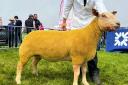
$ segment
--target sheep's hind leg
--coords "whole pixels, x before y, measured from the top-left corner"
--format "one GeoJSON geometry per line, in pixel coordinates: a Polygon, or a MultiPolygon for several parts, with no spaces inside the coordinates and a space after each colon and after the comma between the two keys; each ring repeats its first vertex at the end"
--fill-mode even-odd
{"type": "Polygon", "coordinates": [[[23,69],[25,65],[28,61],[30,57],[22,56],[20,56],[20,59],[17,65],[16,80],[15,78],[17,84],[21,84],[21,76],[23,69]]]}
{"type": "Polygon", "coordinates": [[[38,76],[38,72],[37,67],[38,62],[41,60],[40,56],[34,56],[32,62],[32,73],[37,76],[38,76]]]}

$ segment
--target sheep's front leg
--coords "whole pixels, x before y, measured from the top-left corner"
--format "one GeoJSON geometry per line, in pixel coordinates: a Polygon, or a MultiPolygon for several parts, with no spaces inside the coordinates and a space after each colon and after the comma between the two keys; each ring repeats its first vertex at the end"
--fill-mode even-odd
{"type": "Polygon", "coordinates": [[[86,75],[87,67],[87,63],[84,63],[82,66],[82,83],[85,85],[89,85],[89,84],[86,79],[86,75]]]}
{"type": "Polygon", "coordinates": [[[74,77],[73,85],[78,85],[78,80],[80,72],[80,65],[73,65],[74,77]]]}

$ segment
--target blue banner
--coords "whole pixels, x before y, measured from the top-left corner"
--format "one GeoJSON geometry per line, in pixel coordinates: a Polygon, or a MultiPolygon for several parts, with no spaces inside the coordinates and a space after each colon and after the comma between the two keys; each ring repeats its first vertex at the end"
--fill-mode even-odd
{"type": "Polygon", "coordinates": [[[128,28],[124,27],[120,27],[119,29],[113,32],[107,32],[106,41],[106,51],[128,51],[128,28]]]}

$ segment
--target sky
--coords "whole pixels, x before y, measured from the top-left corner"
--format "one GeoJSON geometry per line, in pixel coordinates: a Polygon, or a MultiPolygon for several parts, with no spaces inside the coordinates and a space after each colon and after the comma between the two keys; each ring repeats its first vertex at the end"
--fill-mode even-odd
{"type": "MultiPolygon", "coordinates": [[[[44,24],[45,27],[52,27],[58,24],[59,22],[60,17],[59,15],[60,5],[60,1],[62,0],[0,0],[0,17],[2,17],[3,23],[5,25],[7,25],[9,21],[8,21],[10,17],[12,17],[16,15],[18,15],[20,19],[24,22],[28,17],[29,14],[33,14],[37,13],[40,21],[44,24]]],[[[110,11],[117,10],[118,12],[117,16],[118,18],[121,22],[121,26],[126,27],[128,26],[128,12],[125,10],[128,9],[128,6],[126,2],[128,1],[124,0],[104,0],[105,5],[109,12],[110,11]]]]}

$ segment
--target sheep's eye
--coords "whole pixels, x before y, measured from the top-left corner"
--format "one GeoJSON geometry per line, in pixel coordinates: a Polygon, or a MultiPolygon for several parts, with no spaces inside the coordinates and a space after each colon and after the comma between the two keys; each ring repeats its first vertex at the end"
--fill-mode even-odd
{"type": "Polygon", "coordinates": [[[116,15],[117,13],[117,11],[113,11],[112,14],[116,15]]]}
{"type": "Polygon", "coordinates": [[[105,14],[101,14],[103,15],[101,16],[106,18],[107,16],[105,14]]]}

